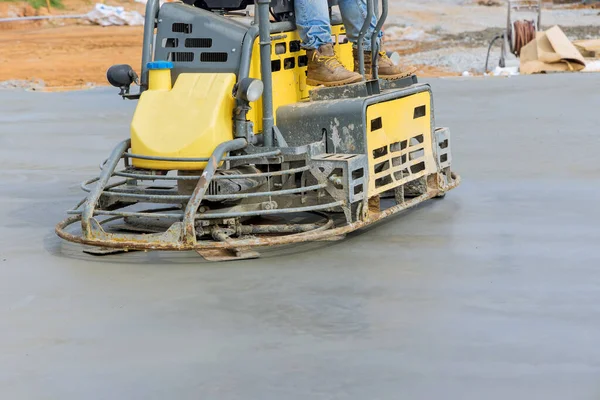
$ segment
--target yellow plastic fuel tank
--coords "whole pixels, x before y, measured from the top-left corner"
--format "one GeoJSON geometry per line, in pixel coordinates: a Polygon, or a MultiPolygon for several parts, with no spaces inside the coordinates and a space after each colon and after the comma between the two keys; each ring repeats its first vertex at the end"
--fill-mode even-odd
{"type": "MultiPolygon", "coordinates": [[[[199,158],[210,157],[215,148],[221,143],[233,139],[232,111],[235,105],[232,91],[237,78],[233,73],[181,73],[171,89],[170,70],[159,63],[158,68],[149,68],[149,89],[143,92],[140,98],[131,123],[131,152],[143,156],[189,158],[199,158]]],[[[157,170],[203,170],[207,162],[180,162],[132,159],[134,167],[157,170]]]]}

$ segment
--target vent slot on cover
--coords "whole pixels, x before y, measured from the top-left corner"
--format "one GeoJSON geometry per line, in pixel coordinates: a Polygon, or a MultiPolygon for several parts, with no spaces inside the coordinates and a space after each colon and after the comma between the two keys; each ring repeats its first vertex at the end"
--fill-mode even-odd
{"type": "Polygon", "coordinates": [[[212,38],[186,38],[185,41],[185,47],[190,48],[208,48],[212,47],[212,38]]]}
{"type": "Polygon", "coordinates": [[[200,61],[203,62],[227,62],[228,58],[228,54],[224,52],[203,52],[200,56],[200,61]]]}
{"type": "Polygon", "coordinates": [[[172,32],[179,33],[189,34],[192,33],[192,26],[191,24],[183,23],[173,23],[172,28],[172,32]]]}
{"type": "Polygon", "coordinates": [[[194,53],[190,52],[170,52],[168,56],[168,61],[179,62],[193,62],[194,60],[194,53]]]}

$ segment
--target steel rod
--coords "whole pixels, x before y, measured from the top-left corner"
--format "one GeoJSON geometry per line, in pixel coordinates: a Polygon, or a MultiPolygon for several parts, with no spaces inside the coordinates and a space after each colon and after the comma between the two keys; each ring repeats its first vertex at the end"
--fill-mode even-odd
{"type": "MultiPolygon", "coordinates": [[[[125,152],[123,156],[129,158],[156,161],[181,162],[208,162],[211,158],[178,158],[172,157],[150,156],[128,153],[130,152],[125,152]]],[[[282,153],[280,150],[273,150],[268,152],[253,154],[246,154],[237,156],[233,156],[223,157],[222,160],[228,161],[232,161],[265,157],[276,156],[282,153]]]]}
{"type": "Polygon", "coordinates": [[[374,29],[371,39],[372,53],[372,76],[374,80],[378,79],[378,54],[380,49],[380,43],[378,43],[378,37],[381,30],[387,18],[388,14],[388,0],[382,0],[382,7],[381,14],[374,29]]]}
{"type": "Polygon", "coordinates": [[[159,0],[147,0],[145,11],[144,33],[143,37],[141,74],[140,83],[140,93],[146,89],[148,85],[148,68],[147,64],[153,60],[153,44],[154,38],[155,22],[160,6],[159,0]]]}
{"type": "Polygon", "coordinates": [[[359,60],[359,72],[363,77],[365,76],[364,57],[363,41],[367,33],[370,26],[373,15],[373,0],[366,0],[367,6],[367,14],[365,20],[358,36],[357,49],[359,60]]]}
{"type": "MultiPolygon", "coordinates": [[[[249,178],[266,177],[270,177],[288,175],[309,170],[311,167],[306,166],[297,168],[279,171],[260,173],[229,175],[214,175],[213,180],[244,179],[249,178]]],[[[201,177],[198,175],[191,175],[187,176],[175,175],[171,176],[167,175],[157,175],[139,174],[121,171],[117,171],[112,175],[116,176],[144,180],[197,180],[201,177]]]]}
{"type": "Polygon", "coordinates": [[[304,207],[290,208],[266,210],[245,211],[234,213],[230,212],[222,213],[206,213],[198,215],[198,219],[207,219],[228,218],[252,216],[270,215],[288,213],[297,213],[329,209],[334,207],[344,205],[343,201],[334,202],[325,204],[304,207]]]}
{"type": "MultiPolygon", "coordinates": [[[[233,212],[209,212],[195,215],[193,220],[200,219],[209,219],[230,218],[279,214],[298,213],[324,210],[343,205],[344,201],[337,201],[335,202],[303,207],[288,208],[267,210],[260,210],[233,212]]],[[[110,216],[133,217],[169,218],[181,218],[185,213],[160,213],[138,212],[112,211],[104,210],[94,210],[94,216],[110,216]]],[[[79,215],[83,212],[75,210],[69,210],[67,213],[71,215],[79,215]]]]}
{"type": "Polygon", "coordinates": [[[233,140],[221,143],[215,149],[202,174],[186,207],[184,215],[184,231],[182,241],[185,243],[191,244],[196,241],[195,228],[195,216],[218,166],[225,154],[231,151],[242,149],[248,145],[247,141],[241,137],[233,140]]]}
{"type": "Polygon", "coordinates": [[[82,230],[87,237],[91,236],[91,230],[90,219],[93,218],[95,207],[104,189],[112,175],[123,154],[130,147],[130,139],[126,139],[117,145],[112,152],[107,162],[104,166],[95,187],[90,193],[82,211],[82,218],[81,220],[82,230]]]}
{"type": "Polygon", "coordinates": [[[58,19],[81,19],[86,18],[86,14],[80,15],[59,15],[37,16],[16,17],[4,18],[0,18],[0,23],[5,22],[25,21],[32,20],[58,19]]]}
{"type": "Polygon", "coordinates": [[[259,19],[260,52],[261,68],[261,77],[264,87],[262,98],[263,123],[262,130],[263,134],[264,146],[268,148],[273,146],[274,140],[274,133],[273,129],[274,125],[273,108],[273,89],[271,63],[271,47],[270,24],[270,0],[256,0],[257,12],[259,19]]]}

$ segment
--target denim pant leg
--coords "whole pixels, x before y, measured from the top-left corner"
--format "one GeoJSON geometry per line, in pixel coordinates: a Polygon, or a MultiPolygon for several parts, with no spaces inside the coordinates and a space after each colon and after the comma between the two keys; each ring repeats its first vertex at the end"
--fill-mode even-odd
{"type": "Polygon", "coordinates": [[[296,25],[302,41],[302,47],[309,49],[316,49],[323,44],[332,43],[331,30],[328,4],[327,0],[295,0],[295,9],[296,25]]]}
{"type": "MultiPolygon", "coordinates": [[[[366,0],[339,0],[339,6],[341,14],[346,30],[348,39],[356,46],[359,34],[367,14],[366,0]]],[[[371,38],[374,29],[377,23],[377,18],[373,16],[371,23],[363,42],[364,50],[370,51],[371,47],[371,38]]],[[[379,40],[383,35],[383,31],[381,31],[378,36],[379,40]]]]}

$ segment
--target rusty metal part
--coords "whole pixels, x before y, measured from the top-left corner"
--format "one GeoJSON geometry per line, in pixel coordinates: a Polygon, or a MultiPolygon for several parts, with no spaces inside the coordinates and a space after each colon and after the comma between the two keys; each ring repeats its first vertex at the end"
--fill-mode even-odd
{"type": "MultiPolygon", "coordinates": [[[[222,249],[200,250],[196,251],[202,256],[209,261],[221,261],[236,260],[257,258],[261,256],[257,251],[253,251],[246,247],[230,247],[232,248],[222,249]]],[[[231,243],[232,241],[230,234],[221,228],[215,227],[212,231],[212,237],[219,242],[231,243]]]]}
{"type": "Polygon", "coordinates": [[[91,191],[89,196],[84,205],[81,221],[83,233],[91,237],[91,229],[90,220],[93,219],[94,211],[97,203],[114,170],[119,162],[123,153],[130,147],[130,139],[126,139],[117,145],[112,152],[107,162],[103,166],[101,174],[96,184],[95,188],[91,191]]]}
{"type": "Polygon", "coordinates": [[[320,226],[316,224],[287,224],[285,225],[241,225],[239,234],[242,235],[270,234],[276,233],[280,234],[284,234],[301,233],[310,231],[318,229],[320,226]]]}
{"type": "Polygon", "coordinates": [[[430,190],[422,195],[406,201],[379,212],[370,211],[365,220],[356,222],[335,228],[326,225],[316,230],[283,236],[231,239],[227,242],[211,241],[184,242],[172,235],[177,229],[177,225],[182,223],[176,223],[166,232],[161,236],[172,240],[161,240],[157,235],[143,235],[146,240],[137,240],[132,237],[114,240],[112,235],[107,233],[101,237],[87,238],[70,233],[65,229],[81,220],[81,216],[77,215],[68,218],[56,225],[56,232],[58,236],[66,240],[77,243],[112,248],[120,248],[132,250],[194,250],[227,249],[273,246],[304,242],[319,241],[343,235],[376,223],[384,219],[432,198],[437,197],[454,188],[460,184],[460,177],[452,173],[452,181],[445,187],[430,190]]]}
{"type": "Polygon", "coordinates": [[[217,248],[215,249],[211,249],[197,250],[196,252],[201,256],[207,261],[215,262],[230,261],[251,259],[255,259],[261,257],[259,252],[246,249],[237,249],[233,250],[229,249],[223,249],[217,248]]]}
{"type": "Polygon", "coordinates": [[[196,241],[195,224],[196,214],[212,179],[217,170],[218,166],[225,154],[231,151],[240,150],[248,145],[246,139],[242,138],[238,138],[220,144],[216,147],[208,161],[206,166],[188,203],[185,210],[183,219],[184,229],[182,240],[188,244],[192,244],[196,241]]]}

